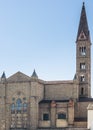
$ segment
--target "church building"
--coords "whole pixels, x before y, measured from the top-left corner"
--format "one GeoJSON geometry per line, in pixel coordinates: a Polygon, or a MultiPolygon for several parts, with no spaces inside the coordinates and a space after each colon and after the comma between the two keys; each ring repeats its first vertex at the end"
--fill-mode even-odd
{"type": "Polygon", "coordinates": [[[4,71],[1,77],[0,84],[0,130],[55,130],[64,130],[62,129],[71,130],[87,130],[87,124],[88,120],[87,111],[89,104],[93,104],[93,99],[91,96],[91,42],[90,33],[88,25],[85,7],[84,3],[83,2],[81,13],[76,42],[76,73],[74,77],[75,78],[71,80],[51,81],[46,81],[39,79],[35,71],[35,69],[31,77],[26,75],[21,72],[18,72],[7,78],[6,78],[4,71]]]}

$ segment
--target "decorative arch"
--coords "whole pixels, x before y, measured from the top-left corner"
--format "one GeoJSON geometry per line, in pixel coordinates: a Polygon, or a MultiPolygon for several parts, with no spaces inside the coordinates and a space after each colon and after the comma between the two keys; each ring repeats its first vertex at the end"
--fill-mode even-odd
{"type": "Polygon", "coordinates": [[[18,98],[23,99],[25,96],[24,97],[25,93],[19,90],[17,91],[11,95],[11,102],[13,101],[13,97],[16,101],[18,98]]]}
{"type": "Polygon", "coordinates": [[[12,97],[10,106],[11,110],[11,128],[27,128],[28,113],[28,102],[26,98],[27,97],[23,95],[26,95],[24,94],[20,91],[17,91],[14,95],[13,93],[13,97],[12,97]]]}

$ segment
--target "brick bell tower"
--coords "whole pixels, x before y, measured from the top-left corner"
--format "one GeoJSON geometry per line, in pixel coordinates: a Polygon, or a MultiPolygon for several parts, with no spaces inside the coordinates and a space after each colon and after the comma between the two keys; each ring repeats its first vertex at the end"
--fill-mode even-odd
{"type": "Polygon", "coordinates": [[[81,14],[79,26],[78,31],[76,42],[76,73],[79,84],[79,97],[91,97],[91,45],[90,34],[87,21],[86,12],[84,2],[83,4],[81,14]]]}

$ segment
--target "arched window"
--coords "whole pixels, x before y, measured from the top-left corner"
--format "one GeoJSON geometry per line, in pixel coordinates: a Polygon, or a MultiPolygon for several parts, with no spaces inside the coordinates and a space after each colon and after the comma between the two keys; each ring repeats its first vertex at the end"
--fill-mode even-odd
{"type": "Polygon", "coordinates": [[[15,113],[15,106],[14,102],[11,106],[11,112],[12,114],[15,113]]]}
{"type": "Polygon", "coordinates": [[[27,105],[28,107],[27,103],[24,103],[23,106],[23,112],[27,112],[27,105]]]}
{"type": "Polygon", "coordinates": [[[11,101],[13,101],[11,105],[11,128],[24,128],[22,127],[27,128],[28,113],[27,112],[28,108],[28,104],[26,98],[25,97],[21,97],[20,95],[20,99],[18,96],[18,98],[14,98],[16,99],[11,101]]]}
{"type": "Polygon", "coordinates": [[[86,67],[85,63],[80,63],[80,68],[81,70],[85,70],[86,68],[86,67]]]}
{"type": "Polygon", "coordinates": [[[80,47],[79,49],[80,53],[82,56],[86,55],[86,47],[80,47]]]}
{"type": "Polygon", "coordinates": [[[64,113],[58,113],[58,119],[66,119],[66,114],[64,113]]]}
{"type": "Polygon", "coordinates": [[[17,112],[19,112],[20,113],[22,109],[22,102],[20,98],[18,100],[17,98],[16,104],[16,108],[17,112]]]}
{"type": "Polygon", "coordinates": [[[83,82],[85,81],[85,76],[83,75],[80,76],[80,81],[83,82]]]}

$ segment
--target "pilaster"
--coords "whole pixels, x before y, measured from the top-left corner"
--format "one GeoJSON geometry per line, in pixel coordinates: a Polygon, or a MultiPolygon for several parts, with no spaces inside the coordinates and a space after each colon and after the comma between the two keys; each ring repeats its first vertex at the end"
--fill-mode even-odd
{"type": "Polygon", "coordinates": [[[38,126],[38,100],[36,96],[31,96],[30,99],[30,130],[36,130],[36,129],[38,126]]]}
{"type": "Polygon", "coordinates": [[[57,102],[53,101],[51,103],[51,127],[54,128],[56,127],[56,103],[57,102]]]}
{"type": "Polygon", "coordinates": [[[71,98],[68,104],[68,124],[69,126],[73,126],[74,122],[74,102],[71,98]]]}

